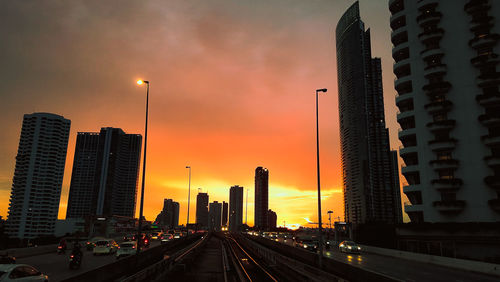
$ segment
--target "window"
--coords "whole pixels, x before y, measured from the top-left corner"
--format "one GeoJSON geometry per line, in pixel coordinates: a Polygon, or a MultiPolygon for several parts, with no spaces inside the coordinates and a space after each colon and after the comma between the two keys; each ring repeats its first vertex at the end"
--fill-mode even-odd
{"type": "Polygon", "coordinates": [[[449,151],[444,151],[442,152],[438,152],[437,155],[437,159],[440,160],[448,160],[452,159],[451,152],[449,151]]]}

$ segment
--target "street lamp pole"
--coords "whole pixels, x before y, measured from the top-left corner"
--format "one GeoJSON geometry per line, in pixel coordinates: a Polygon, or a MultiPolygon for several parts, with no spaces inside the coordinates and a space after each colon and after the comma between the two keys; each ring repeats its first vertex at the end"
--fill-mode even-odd
{"type": "Polygon", "coordinates": [[[319,267],[322,268],[323,252],[323,243],[322,228],[321,205],[321,201],[320,178],[320,162],[319,155],[320,157],[319,150],[319,129],[318,106],[318,95],[320,91],[326,93],[328,89],[325,88],[321,89],[316,89],[316,123],[317,155],[317,176],[318,198],[318,222],[319,244],[318,252],[319,260],[319,267]]]}
{"type": "Polygon", "coordinates": [[[137,249],[136,253],[140,253],[140,239],[142,231],[142,222],[143,214],[144,196],[145,180],[146,164],[147,142],[148,117],[148,113],[149,93],[149,88],[150,82],[148,81],[139,80],[136,82],[140,85],[141,85],[146,82],[147,88],[146,107],[145,128],[144,149],[142,178],[141,195],[140,207],[139,220],[138,228],[137,245],[137,249]]]}
{"type": "Polygon", "coordinates": [[[330,211],[327,212],[329,216],[329,220],[330,230],[330,232],[332,228],[331,219],[331,214],[334,212],[330,210],[330,211]]]}
{"type": "Polygon", "coordinates": [[[187,166],[185,167],[189,169],[189,176],[188,193],[188,199],[187,216],[187,220],[186,229],[188,229],[189,221],[189,217],[190,201],[190,191],[191,175],[191,167],[189,166],[187,166]]]}

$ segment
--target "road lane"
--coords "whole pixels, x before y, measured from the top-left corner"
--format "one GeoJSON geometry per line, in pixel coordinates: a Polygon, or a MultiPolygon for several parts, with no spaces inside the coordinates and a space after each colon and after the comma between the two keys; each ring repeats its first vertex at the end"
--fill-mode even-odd
{"type": "MultiPolygon", "coordinates": [[[[50,281],[58,281],[69,278],[73,276],[102,266],[116,261],[116,258],[114,254],[110,255],[106,255],[94,256],[92,251],[88,251],[84,248],[82,248],[84,254],[83,257],[81,267],[78,269],[69,270],[69,257],[72,250],[67,250],[65,254],[57,254],[56,250],[52,253],[17,259],[17,263],[27,264],[33,266],[43,273],[49,276],[50,281]]],[[[160,245],[160,241],[152,241],[150,247],[151,248],[160,245]]]]}

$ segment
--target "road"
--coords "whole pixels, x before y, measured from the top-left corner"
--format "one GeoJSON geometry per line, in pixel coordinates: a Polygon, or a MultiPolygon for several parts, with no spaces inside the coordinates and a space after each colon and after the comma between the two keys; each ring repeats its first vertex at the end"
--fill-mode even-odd
{"type": "MultiPolygon", "coordinates": [[[[69,256],[71,252],[70,250],[64,254],[58,255],[55,249],[53,253],[52,253],[16,259],[16,262],[20,264],[27,264],[33,266],[43,273],[49,276],[50,281],[58,281],[69,278],[77,274],[85,272],[116,261],[115,255],[93,256],[92,251],[84,250],[84,255],[80,269],[74,270],[69,270],[69,256]]],[[[160,241],[152,241],[150,247],[151,248],[160,245],[160,241]]]]}

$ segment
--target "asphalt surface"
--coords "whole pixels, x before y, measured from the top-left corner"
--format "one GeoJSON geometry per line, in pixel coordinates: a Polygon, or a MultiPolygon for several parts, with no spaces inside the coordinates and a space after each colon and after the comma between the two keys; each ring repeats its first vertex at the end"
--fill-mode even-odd
{"type": "MultiPolygon", "coordinates": [[[[89,271],[102,266],[116,261],[115,254],[107,255],[94,256],[92,251],[88,251],[82,248],[84,253],[80,268],[71,270],[69,268],[69,257],[72,250],[67,250],[65,254],[57,254],[56,249],[52,253],[16,259],[16,262],[20,264],[29,264],[48,276],[50,281],[58,281],[70,278],[78,274],[89,271]]],[[[160,241],[151,242],[150,248],[160,245],[160,241]]]]}

